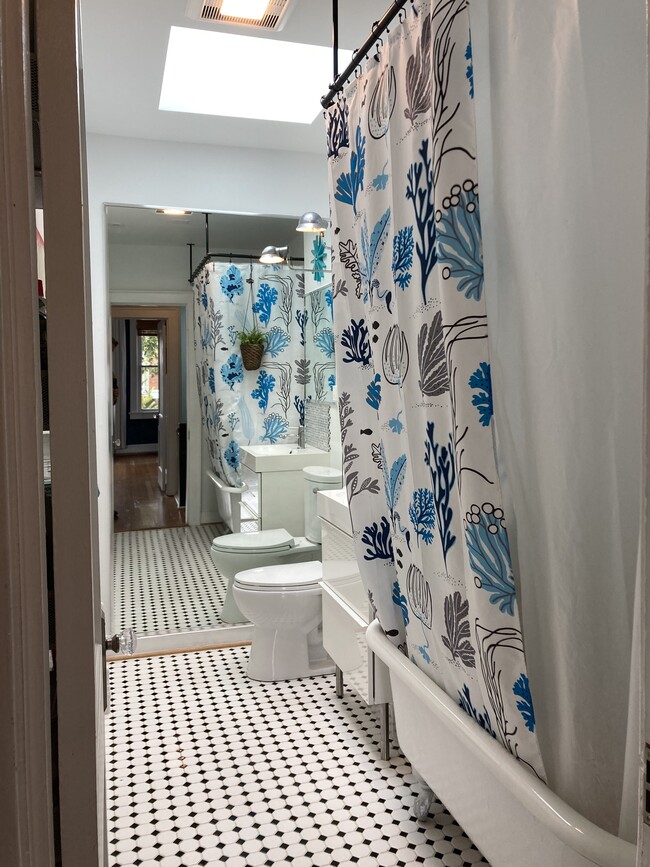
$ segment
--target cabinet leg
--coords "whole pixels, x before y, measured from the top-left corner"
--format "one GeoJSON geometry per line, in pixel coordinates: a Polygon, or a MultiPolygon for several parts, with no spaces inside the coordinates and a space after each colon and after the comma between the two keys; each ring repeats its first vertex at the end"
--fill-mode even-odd
{"type": "Polygon", "coordinates": [[[344,690],[343,671],[336,665],[336,696],[342,699],[344,690]]]}
{"type": "Polygon", "coordinates": [[[386,702],[380,705],[380,713],[381,717],[380,730],[380,747],[381,759],[387,762],[390,758],[390,720],[389,703],[386,702]]]}

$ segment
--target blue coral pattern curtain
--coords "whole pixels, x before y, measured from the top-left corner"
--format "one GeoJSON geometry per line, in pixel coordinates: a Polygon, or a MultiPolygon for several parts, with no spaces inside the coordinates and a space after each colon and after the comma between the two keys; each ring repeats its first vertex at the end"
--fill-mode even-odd
{"type": "Polygon", "coordinates": [[[334,269],[333,291],[337,378],[345,480],[362,576],[385,632],[479,724],[541,778],[544,773],[535,731],[535,714],[528,679],[513,570],[495,456],[476,157],[471,44],[467,0],[417,0],[406,5],[399,24],[327,114],[334,269]]]}
{"type": "Polygon", "coordinates": [[[197,384],[202,408],[202,420],[212,466],[218,476],[234,486],[242,485],[240,445],[254,443],[274,443],[296,432],[304,416],[304,350],[307,315],[305,310],[303,274],[284,267],[263,267],[258,264],[213,262],[202,271],[194,285],[194,313],[197,384]],[[245,327],[250,328],[255,323],[266,333],[266,345],[261,367],[257,372],[244,370],[237,334],[245,327]]]}

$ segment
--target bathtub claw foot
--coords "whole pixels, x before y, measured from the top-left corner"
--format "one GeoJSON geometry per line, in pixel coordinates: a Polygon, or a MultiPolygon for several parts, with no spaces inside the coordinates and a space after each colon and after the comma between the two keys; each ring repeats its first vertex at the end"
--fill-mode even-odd
{"type": "Polygon", "coordinates": [[[420,821],[427,820],[434,795],[432,791],[426,784],[421,784],[420,791],[413,804],[411,809],[411,813],[414,818],[420,821]]]}

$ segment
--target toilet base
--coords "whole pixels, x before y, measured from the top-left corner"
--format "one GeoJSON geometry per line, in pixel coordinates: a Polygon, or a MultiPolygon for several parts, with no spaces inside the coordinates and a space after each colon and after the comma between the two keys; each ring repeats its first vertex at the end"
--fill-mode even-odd
{"type": "Polygon", "coordinates": [[[219,615],[221,621],[228,624],[233,624],[248,623],[247,619],[240,610],[234,598],[233,589],[234,578],[229,578],[226,596],[222,608],[219,615]]]}
{"type": "Polygon", "coordinates": [[[255,626],[247,671],[248,677],[254,680],[266,682],[281,681],[326,674],[334,673],[335,665],[321,646],[320,650],[323,655],[310,659],[310,636],[296,630],[286,629],[274,629],[266,627],[255,626]]]}

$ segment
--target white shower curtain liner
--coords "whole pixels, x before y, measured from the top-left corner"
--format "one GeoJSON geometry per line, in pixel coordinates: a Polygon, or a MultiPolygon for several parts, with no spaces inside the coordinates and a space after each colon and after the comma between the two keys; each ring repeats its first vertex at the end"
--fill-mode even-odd
{"type": "Polygon", "coordinates": [[[639,527],[643,396],[645,198],[646,186],[646,41],[644,0],[557,0],[551,4],[530,0],[482,0],[471,5],[481,206],[490,342],[502,481],[511,501],[508,518],[521,586],[522,616],[531,686],[535,694],[540,744],[550,787],[604,829],[635,839],[637,805],[635,780],[639,765],[634,719],[639,704],[630,692],[634,602],[639,527]]]}

